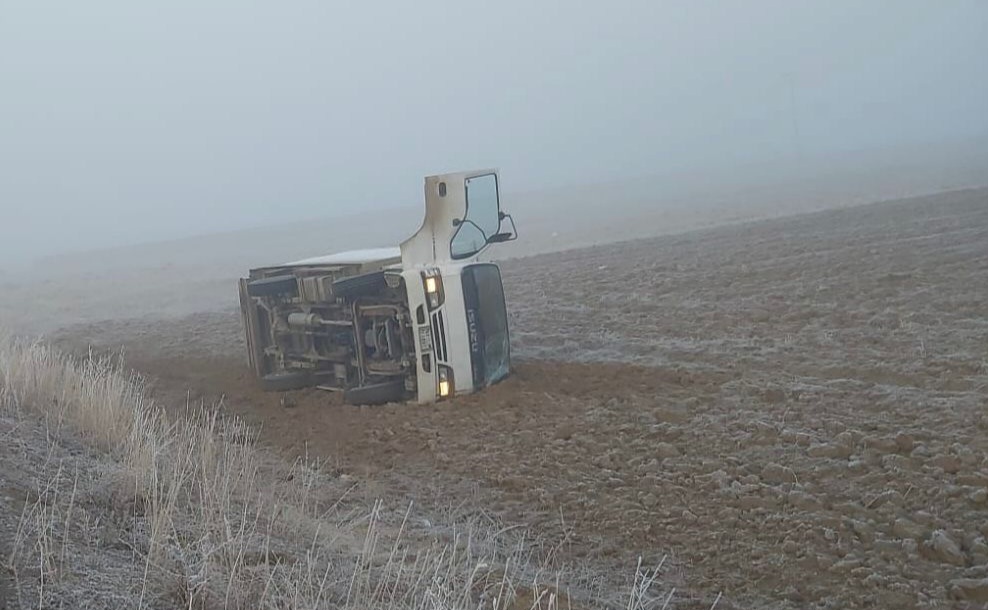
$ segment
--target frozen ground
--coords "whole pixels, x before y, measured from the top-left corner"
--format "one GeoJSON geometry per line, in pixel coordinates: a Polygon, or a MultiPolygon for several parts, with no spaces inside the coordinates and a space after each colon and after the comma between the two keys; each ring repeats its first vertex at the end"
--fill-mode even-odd
{"type": "Polygon", "coordinates": [[[183,406],[188,398],[224,401],[225,407],[262,426],[262,440],[289,455],[316,454],[367,482],[366,493],[415,498],[424,505],[445,503],[531,526],[558,547],[559,557],[625,568],[641,554],[650,563],[669,553],[685,587],[677,607],[709,608],[720,592],[719,607],[973,607],[988,602],[988,253],[988,190],[970,190],[505,261],[504,272],[512,321],[516,375],[488,392],[435,407],[346,408],[318,390],[277,396],[257,392],[245,366],[237,312],[204,299],[198,312],[162,320],[145,317],[73,325],[54,334],[58,342],[72,350],[125,348],[130,364],[154,376],[160,402],[183,406]]]}

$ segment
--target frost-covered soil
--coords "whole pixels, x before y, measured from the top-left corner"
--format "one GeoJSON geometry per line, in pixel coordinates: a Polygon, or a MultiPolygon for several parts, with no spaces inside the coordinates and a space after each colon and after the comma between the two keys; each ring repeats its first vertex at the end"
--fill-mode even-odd
{"type": "Polygon", "coordinates": [[[510,261],[504,264],[517,374],[492,390],[436,407],[347,408],[317,390],[278,397],[257,392],[245,367],[237,312],[206,312],[166,322],[143,319],[78,326],[61,332],[59,342],[72,348],[125,346],[131,364],[155,376],[162,400],[224,397],[225,406],[262,426],[262,439],[290,456],[307,450],[374,485],[368,492],[412,497],[426,504],[447,502],[527,525],[559,544],[559,556],[617,566],[669,556],[685,587],[669,607],[708,608],[721,593],[717,608],[979,607],[988,601],[988,193],[976,190],[715,229],[510,261]]]}

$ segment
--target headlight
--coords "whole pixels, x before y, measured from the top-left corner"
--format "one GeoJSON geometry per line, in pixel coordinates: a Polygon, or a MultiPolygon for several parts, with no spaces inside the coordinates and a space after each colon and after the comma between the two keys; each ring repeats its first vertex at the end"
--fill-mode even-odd
{"type": "Polygon", "coordinates": [[[436,309],[444,303],[444,292],[442,278],[438,269],[426,271],[422,274],[427,301],[430,309],[436,309]]]}
{"type": "Polygon", "coordinates": [[[438,365],[438,371],[437,394],[440,398],[447,397],[453,394],[455,390],[454,379],[452,368],[442,365],[438,365]]]}

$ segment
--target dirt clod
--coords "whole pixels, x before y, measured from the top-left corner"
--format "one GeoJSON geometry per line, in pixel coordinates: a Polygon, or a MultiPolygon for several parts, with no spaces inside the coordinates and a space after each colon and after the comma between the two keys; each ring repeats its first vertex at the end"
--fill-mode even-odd
{"type": "Polygon", "coordinates": [[[797,481],[797,477],[791,468],[785,467],[776,463],[769,463],[762,469],[761,478],[765,483],[771,484],[794,483],[797,481]]]}
{"type": "Polygon", "coordinates": [[[909,453],[915,448],[915,440],[913,436],[906,433],[901,432],[896,435],[894,440],[900,452],[909,453]]]}
{"type": "Polygon", "coordinates": [[[852,455],[853,449],[847,445],[833,444],[819,444],[810,447],[807,451],[808,455],[812,457],[839,459],[847,459],[852,455]]]}
{"type": "Polygon", "coordinates": [[[946,473],[953,474],[959,471],[961,467],[961,461],[957,456],[951,455],[937,455],[932,460],[933,465],[941,469],[946,473]]]}
{"type": "Polygon", "coordinates": [[[966,558],[959,545],[943,530],[937,530],[932,533],[930,538],[924,545],[924,549],[934,558],[942,562],[957,566],[962,566],[966,564],[966,558]]]}
{"type": "Polygon", "coordinates": [[[950,581],[949,588],[951,595],[954,599],[975,602],[988,602],[988,578],[983,579],[959,579],[950,581]]]}
{"type": "Polygon", "coordinates": [[[654,454],[660,459],[676,457],[682,454],[677,447],[670,443],[662,442],[655,445],[654,450],[654,454]]]}

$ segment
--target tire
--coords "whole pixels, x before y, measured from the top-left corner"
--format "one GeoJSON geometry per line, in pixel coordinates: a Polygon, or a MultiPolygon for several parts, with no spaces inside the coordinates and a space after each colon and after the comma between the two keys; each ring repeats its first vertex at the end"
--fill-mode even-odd
{"type": "Polygon", "coordinates": [[[342,278],[333,282],[332,286],[333,296],[340,298],[352,299],[364,296],[372,296],[387,286],[383,270],[374,272],[350,277],[342,278]]]}
{"type": "Polygon", "coordinates": [[[262,390],[270,392],[279,392],[300,389],[311,385],[311,379],[308,373],[297,371],[282,371],[265,375],[259,379],[262,390]]]}
{"type": "Polygon", "coordinates": [[[298,293],[298,283],[296,277],[292,275],[282,275],[250,281],[247,285],[247,294],[252,297],[276,296],[281,295],[296,296],[298,293]]]}
{"type": "Polygon", "coordinates": [[[403,380],[395,381],[353,388],[349,389],[344,392],[344,402],[353,405],[377,405],[404,401],[406,392],[403,380]]]}

